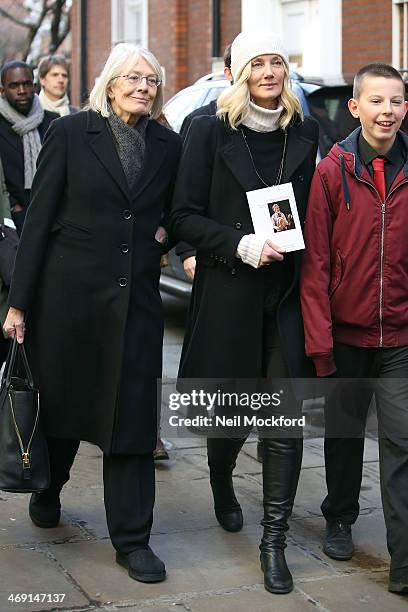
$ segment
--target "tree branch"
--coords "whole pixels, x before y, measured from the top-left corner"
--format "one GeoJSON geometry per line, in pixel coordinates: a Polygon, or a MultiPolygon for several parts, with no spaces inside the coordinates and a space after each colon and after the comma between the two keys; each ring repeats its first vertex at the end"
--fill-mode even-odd
{"type": "Polygon", "coordinates": [[[66,19],[65,24],[63,29],[59,34],[56,43],[55,51],[61,45],[69,33],[70,31],[71,24],[70,17],[70,13],[66,14],[66,19]]]}
{"type": "Polygon", "coordinates": [[[29,28],[29,32],[25,41],[24,46],[22,52],[22,56],[24,61],[26,60],[31,48],[32,43],[35,37],[43,22],[46,15],[47,15],[48,9],[47,0],[43,0],[42,4],[42,8],[39,16],[36,22],[32,24],[30,24],[29,28]]]}
{"type": "Polygon", "coordinates": [[[52,5],[52,14],[50,32],[50,42],[49,46],[50,50],[54,51],[58,48],[59,32],[63,9],[66,0],[56,0],[52,5]]]}
{"type": "Polygon", "coordinates": [[[0,16],[2,16],[10,20],[14,23],[18,25],[29,29],[30,28],[32,24],[26,22],[19,19],[13,15],[9,13],[5,9],[1,8],[0,9],[0,16]]]}

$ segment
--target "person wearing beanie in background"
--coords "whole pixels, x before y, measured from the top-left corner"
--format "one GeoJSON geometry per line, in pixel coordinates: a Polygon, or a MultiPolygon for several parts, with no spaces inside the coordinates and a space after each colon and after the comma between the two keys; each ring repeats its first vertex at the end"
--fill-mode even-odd
{"type": "MultiPolygon", "coordinates": [[[[179,379],[197,378],[234,380],[267,378],[272,389],[274,378],[311,375],[312,367],[305,355],[298,285],[300,263],[299,252],[286,254],[271,240],[255,235],[245,192],[292,181],[300,218],[304,219],[310,183],[313,174],[318,143],[318,126],[311,118],[304,119],[299,101],[290,89],[288,56],[281,40],[275,33],[252,34],[240,33],[232,43],[231,72],[235,83],[219,97],[217,116],[198,117],[193,121],[187,137],[176,183],[171,219],[171,227],[177,239],[189,242],[197,249],[197,264],[179,372],[179,379]]],[[[260,546],[265,588],[272,593],[287,593],[293,589],[293,581],[284,556],[285,536],[295,497],[302,457],[302,438],[288,438],[285,432],[284,437],[264,438],[263,486],[264,498],[263,538],[260,546]]],[[[216,518],[226,531],[239,531],[243,524],[242,510],[234,494],[232,475],[238,454],[245,440],[245,434],[240,437],[207,438],[208,461],[216,518]]]]}
{"type": "Polygon", "coordinates": [[[69,115],[78,112],[78,109],[70,104],[67,92],[69,81],[69,64],[66,58],[62,55],[49,55],[41,59],[38,66],[38,71],[41,87],[39,98],[43,109],[57,113],[61,116],[69,115]]]}

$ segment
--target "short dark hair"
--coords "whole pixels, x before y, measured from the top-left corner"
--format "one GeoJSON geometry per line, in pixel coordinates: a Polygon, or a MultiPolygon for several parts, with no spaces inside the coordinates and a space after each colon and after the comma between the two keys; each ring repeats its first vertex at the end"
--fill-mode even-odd
{"type": "Polygon", "coordinates": [[[361,68],[354,77],[353,92],[353,97],[358,100],[361,94],[363,80],[367,76],[372,76],[397,79],[397,80],[401,81],[405,92],[405,84],[400,72],[390,65],[381,63],[372,63],[361,68]]]}
{"type": "Polygon", "coordinates": [[[13,69],[20,68],[28,69],[32,76],[34,81],[34,75],[32,67],[25,62],[18,60],[13,60],[5,63],[2,67],[0,75],[1,83],[4,86],[5,79],[8,71],[13,69]]]}
{"type": "Polygon", "coordinates": [[[69,63],[67,59],[64,55],[50,55],[43,57],[40,61],[38,65],[38,74],[39,78],[44,78],[48,73],[53,66],[58,65],[62,66],[66,70],[69,76],[69,63]]]}
{"type": "Polygon", "coordinates": [[[224,66],[228,68],[229,69],[231,69],[231,51],[232,43],[229,43],[225,48],[223,56],[224,64],[224,66]]]}

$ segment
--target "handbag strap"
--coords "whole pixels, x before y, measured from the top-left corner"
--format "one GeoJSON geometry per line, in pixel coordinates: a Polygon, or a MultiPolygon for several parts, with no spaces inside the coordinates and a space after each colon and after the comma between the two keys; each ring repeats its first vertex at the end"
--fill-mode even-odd
{"type": "Polygon", "coordinates": [[[18,344],[18,348],[20,355],[21,361],[22,361],[26,376],[27,382],[30,388],[34,388],[34,383],[32,373],[30,368],[29,365],[26,353],[23,342],[22,344],[18,344]]]}
{"type": "Polygon", "coordinates": [[[24,346],[24,344],[19,344],[16,338],[14,338],[8,354],[3,374],[2,385],[5,383],[8,388],[11,384],[11,380],[15,367],[17,355],[19,353],[21,360],[24,369],[27,382],[30,388],[34,388],[34,383],[30,367],[29,366],[24,346]]]}
{"type": "Polygon", "coordinates": [[[14,338],[10,344],[10,346],[5,365],[3,372],[2,382],[2,386],[6,384],[7,388],[10,386],[12,373],[14,369],[16,359],[17,349],[17,340],[14,338]]]}

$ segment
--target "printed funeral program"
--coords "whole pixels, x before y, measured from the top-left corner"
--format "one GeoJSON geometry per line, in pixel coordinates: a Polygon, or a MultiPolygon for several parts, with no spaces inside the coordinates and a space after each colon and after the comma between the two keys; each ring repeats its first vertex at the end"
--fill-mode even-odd
{"type": "Polygon", "coordinates": [[[305,247],[296,204],[295,196],[293,191],[292,182],[279,185],[246,192],[253,224],[256,235],[272,241],[279,246],[283,248],[288,252],[304,249],[305,247]]]}

